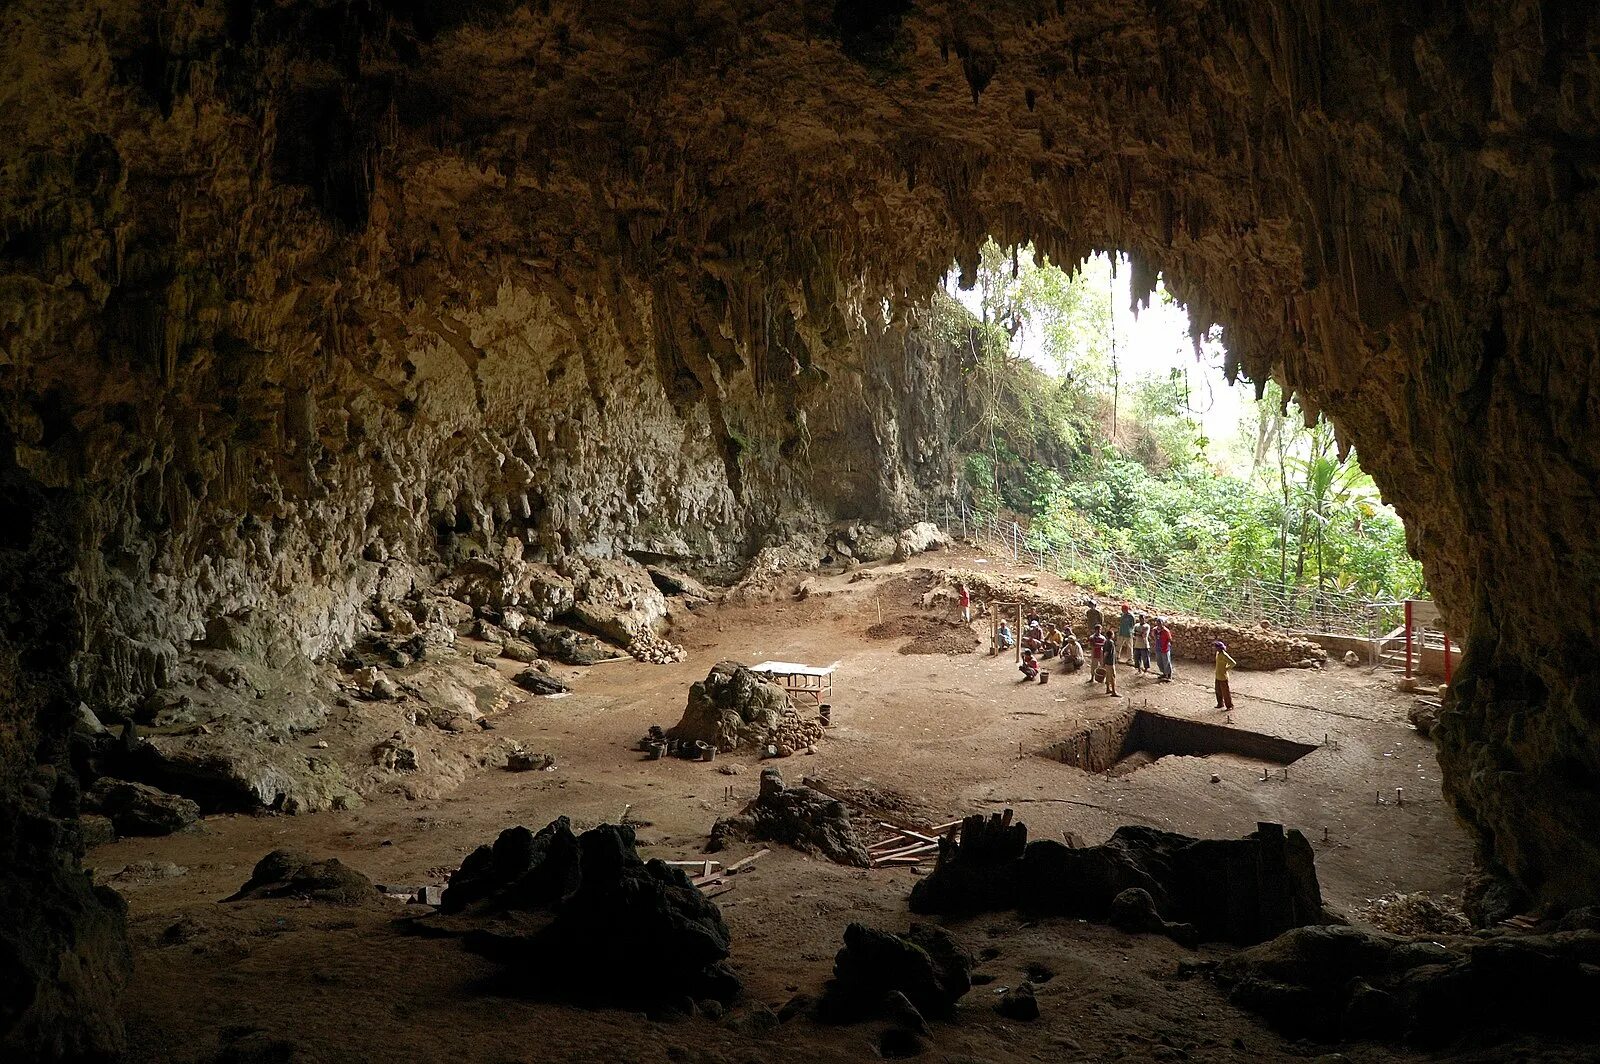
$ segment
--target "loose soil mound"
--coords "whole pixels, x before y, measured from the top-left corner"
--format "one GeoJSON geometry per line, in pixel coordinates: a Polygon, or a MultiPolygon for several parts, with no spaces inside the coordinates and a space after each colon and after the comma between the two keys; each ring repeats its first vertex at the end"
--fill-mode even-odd
{"type": "Polygon", "coordinates": [[[911,641],[899,647],[899,654],[940,654],[957,655],[971,653],[980,643],[979,637],[969,626],[958,621],[928,616],[904,615],[877,623],[865,630],[867,638],[877,640],[911,637],[911,641]]]}

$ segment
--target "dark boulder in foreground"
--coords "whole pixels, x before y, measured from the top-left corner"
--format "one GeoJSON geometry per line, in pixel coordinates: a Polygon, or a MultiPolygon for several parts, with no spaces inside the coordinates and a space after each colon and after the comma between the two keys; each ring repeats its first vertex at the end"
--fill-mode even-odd
{"type": "Polygon", "coordinates": [[[438,928],[463,933],[468,947],[505,965],[508,977],[524,989],[594,1004],[650,1007],[686,997],[728,1003],[741,987],[728,964],[729,934],[717,906],[702,895],[682,870],[638,857],[632,827],[603,825],[576,836],[564,816],[535,833],[521,826],[505,830],[492,846],[478,847],[452,878],[443,897],[438,928]]]}
{"type": "Polygon", "coordinates": [[[1202,840],[1142,826],[1122,826],[1101,846],[1075,848],[1050,840],[1027,843],[1025,828],[999,816],[966,818],[957,838],[944,838],[934,872],[913,887],[910,907],[918,913],[961,914],[1012,909],[1036,915],[1057,915],[1116,922],[1133,930],[1163,931],[1184,942],[1222,941],[1251,946],[1286,930],[1325,921],[1311,847],[1300,832],[1262,823],[1254,834],[1238,840],[1202,840]]]}
{"type": "Polygon", "coordinates": [[[936,926],[915,924],[903,935],[851,923],[845,931],[845,944],[835,957],[834,976],[827,986],[817,1008],[818,1017],[829,1022],[854,1022],[882,1015],[893,1018],[907,1000],[922,1017],[947,1020],[954,1015],[956,1002],[970,990],[974,958],[946,931],[936,926]]]}
{"type": "Polygon", "coordinates": [[[1532,935],[1507,932],[1486,937],[1441,936],[1437,939],[1412,939],[1341,926],[1300,928],[1224,960],[1215,974],[1234,1005],[1261,1015],[1270,1025],[1289,1036],[1329,1040],[1365,1038],[1439,1045],[1467,1039],[1481,1045],[1485,1033],[1538,1033],[1593,1039],[1600,1031],[1600,931],[1581,930],[1532,935]]]}

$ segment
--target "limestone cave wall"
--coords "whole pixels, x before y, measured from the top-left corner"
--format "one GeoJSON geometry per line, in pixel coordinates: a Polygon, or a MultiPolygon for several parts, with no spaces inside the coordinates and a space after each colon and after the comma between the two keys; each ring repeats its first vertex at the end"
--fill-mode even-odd
{"type": "Polygon", "coordinates": [[[1485,907],[1600,901],[1597,577],[1597,219],[1600,33],[1592,6],[1572,4],[1061,0],[824,2],[487,0],[101,0],[81,6],[19,0],[0,12],[0,218],[0,378],[12,475],[53,499],[71,622],[63,658],[5,658],[59,686],[54,701],[13,698],[5,708],[8,769],[48,753],[74,698],[114,699],[159,682],[176,649],[221,612],[272,609],[313,654],[349,637],[358,604],[388,583],[425,579],[435,558],[513,533],[543,554],[629,549],[728,559],[799,522],[892,512],[949,475],[942,456],[960,377],[917,330],[917,308],[952,260],[971,264],[984,237],[1033,242],[1058,263],[1113,246],[1133,255],[1139,293],[1161,272],[1202,324],[1221,323],[1238,372],[1256,382],[1275,376],[1353,442],[1400,514],[1466,658],[1439,732],[1447,790],[1500,885],[1485,907]]]}

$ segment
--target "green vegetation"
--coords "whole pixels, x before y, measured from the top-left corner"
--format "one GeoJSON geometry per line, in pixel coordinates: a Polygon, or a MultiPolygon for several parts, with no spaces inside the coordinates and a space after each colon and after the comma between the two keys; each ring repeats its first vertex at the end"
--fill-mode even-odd
{"type": "Polygon", "coordinates": [[[1114,592],[1130,588],[1133,569],[1154,570],[1168,587],[1181,576],[1193,578],[1191,600],[1209,584],[1264,585],[1291,603],[1316,603],[1342,594],[1377,600],[1422,594],[1422,569],[1406,552],[1404,530],[1352,453],[1341,460],[1331,427],[1320,421],[1307,429],[1302,412],[1269,382],[1264,399],[1251,405],[1237,430],[1242,456],[1231,465],[1210,457],[1215,448],[1190,405],[1187,373],[1179,368],[1127,381],[1111,345],[1108,264],[1102,258],[1074,275],[1032,259],[1031,249],[1006,252],[991,242],[983,251],[975,280],[976,312],[945,296],[935,309],[941,325],[966,353],[968,433],[961,440],[965,489],[980,514],[1011,510],[1026,527],[1030,546],[1066,550],[1080,582],[1114,592]],[[1024,340],[1052,366],[1050,373],[1022,354],[1024,340]]]}

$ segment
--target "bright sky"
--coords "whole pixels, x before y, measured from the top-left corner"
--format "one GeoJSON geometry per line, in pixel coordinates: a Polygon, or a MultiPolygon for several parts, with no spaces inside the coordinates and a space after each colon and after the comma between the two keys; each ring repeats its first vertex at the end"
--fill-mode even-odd
{"type": "MultiPolygon", "coordinates": [[[[1084,272],[1090,285],[1112,301],[1114,338],[1123,379],[1130,382],[1153,376],[1165,377],[1174,367],[1184,369],[1188,375],[1192,409],[1212,443],[1207,450],[1213,461],[1226,461],[1239,431],[1239,420],[1255,397],[1249,383],[1230,387],[1221,371],[1225,347],[1219,342],[1203,342],[1201,361],[1196,361],[1187,308],[1175,302],[1163,302],[1158,295],[1135,316],[1130,308],[1131,269],[1125,256],[1121,258],[1114,280],[1109,275],[1109,259],[1103,253],[1092,258],[1084,272]]],[[[1043,348],[1038,334],[1026,328],[1020,335],[1021,353],[1052,375],[1058,370],[1043,348]]],[[[974,314],[981,312],[978,289],[962,292],[952,284],[949,290],[974,314]]]]}

